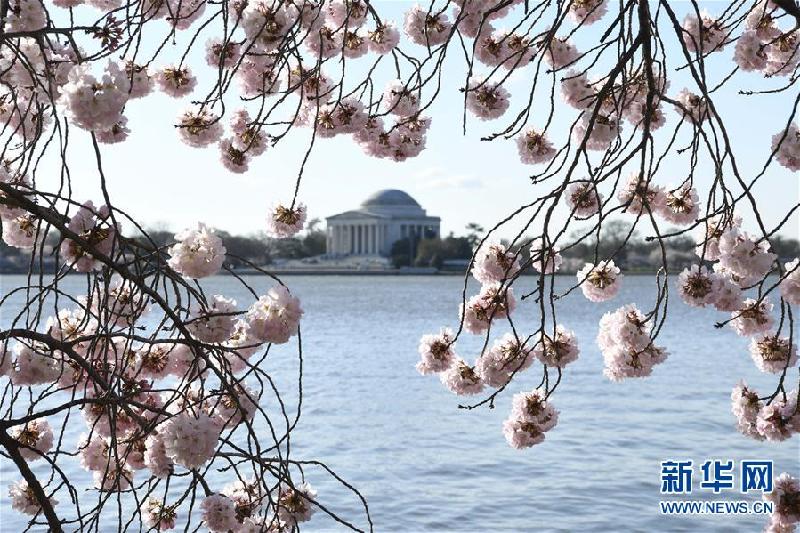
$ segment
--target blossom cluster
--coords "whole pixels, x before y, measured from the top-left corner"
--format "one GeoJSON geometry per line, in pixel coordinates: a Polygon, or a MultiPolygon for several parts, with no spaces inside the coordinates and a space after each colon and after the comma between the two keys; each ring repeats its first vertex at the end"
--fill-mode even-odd
{"type": "MultiPolygon", "coordinates": [[[[494,340],[491,347],[484,349],[472,366],[457,354],[455,347],[457,336],[450,328],[444,328],[437,334],[423,335],[419,345],[420,360],[415,367],[421,375],[438,374],[443,385],[456,395],[473,395],[481,393],[487,387],[498,389],[505,388],[516,375],[529,369],[537,359],[544,365],[560,370],[578,358],[579,350],[575,333],[558,324],[552,332],[542,334],[533,343],[510,332],[494,340]]],[[[480,292],[461,305],[460,314],[464,330],[474,334],[486,334],[496,319],[507,318],[517,305],[508,284],[528,265],[544,273],[554,273],[561,264],[561,258],[556,249],[542,247],[535,243],[531,246],[531,258],[524,266],[520,262],[519,252],[495,242],[484,242],[475,253],[471,273],[481,285],[480,292]]],[[[540,390],[530,394],[516,396],[511,416],[504,424],[503,431],[510,446],[517,448],[527,448],[544,440],[544,433],[556,425],[557,413],[544,399],[540,390]]]]}
{"type": "MultiPolygon", "coordinates": [[[[268,344],[284,344],[297,334],[303,312],[299,300],[283,285],[275,285],[245,310],[238,309],[237,302],[220,294],[205,298],[183,310],[175,307],[180,319],[169,338],[136,336],[127,337],[126,332],[146,329],[141,318],[152,312],[144,286],[114,274],[95,286],[90,296],[75,298],[76,308],[61,309],[47,320],[41,341],[18,339],[15,345],[5,341],[0,344],[0,372],[14,388],[45,387],[79,400],[86,431],[74,445],[77,460],[93,477],[96,489],[113,492],[130,490],[145,479],[162,479],[188,471],[199,472],[213,462],[232,431],[251,424],[259,411],[260,395],[245,380],[253,367],[248,361],[268,344]],[[125,400],[116,397],[117,391],[125,391],[125,400]]],[[[243,502],[253,494],[236,487],[205,499],[201,506],[206,527],[211,531],[261,531],[267,524],[254,514],[266,501],[285,501],[283,511],[278,503],[281,527],[309,519],[314,510],[312,489],[286,486],[270,500],[264,493],[257,501],[243,502]]],[[[180,274],[197,278],[215,274],[224,260],[225,248],[212,230],[201,224],[178,234],[167,264],[180,274]]],[[[9,429],[23,459],[30,462],[64,452],[62,447],[54,451],[54,432],[47,412],[9,429]]],[[[182,505],[151,497],[140,509],[143,524],[163,530],[174,528],[182,505]]],[[[86,203],[69,222],[71,230],[85,240],[104,227],[103,212],[86,203]]],[[[28,515],[40,512],[38,501],[24,481],[10,487],[13,508],[28,515]]],[[[74,268],[87,273],[96,269],[95,258],[66,239],[61,253],[69,256],[74,268]]],[[[93,240],[102,249],[105,236],[93,240]]]]}

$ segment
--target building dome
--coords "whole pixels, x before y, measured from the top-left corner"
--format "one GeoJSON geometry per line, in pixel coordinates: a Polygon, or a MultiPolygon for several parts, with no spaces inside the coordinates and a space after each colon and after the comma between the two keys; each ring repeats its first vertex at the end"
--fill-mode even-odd
{"type": "Polygon", "coordinates": [[[376,192],[367,198],[361,205],[365,208],[375,207],[404,206],[418,209],[422,206],[408,194],[402,190],[388,189],[376,192]]]}

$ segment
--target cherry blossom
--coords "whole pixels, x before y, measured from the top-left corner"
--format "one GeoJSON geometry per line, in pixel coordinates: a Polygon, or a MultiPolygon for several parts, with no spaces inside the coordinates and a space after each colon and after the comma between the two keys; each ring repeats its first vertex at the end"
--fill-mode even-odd
{"type": "Polygon", "coordinates": [[[149,528],[154,528],[159,531],[169,530],[174,529],[177,516],[173,506],[165,506],[159,501],[153,498],[148,498],[142,513],[142,518],[145,525],[149,528]]]}
{"type": "Polygon", "coordinates": [[[293,236],[303,229],[307,215],[307,210],[305,204],[299,202],[291,206],[287,207],[282,204],[275,204],[272,208],[267,219],[267,232],[272,236],[278,238],[288,238],[293,236]]]}
{"type": "Polygon", "coordinates": [[[732,391],[731,397],[732,403],[732,411],[737,420],[737,427],[738,431],[747,436],[759,440],[765,440],[759,433],[756,426],[758,414],[763,406],[758,395],[754,390],[750,389],[743,380],[732,391]]]}
{"type": "Polygon", "coordinates": [[[168,420],[159,430],[159,434],[163,440],[166,456],[177,464],[189,469],[195,469],[201,467],[209,461],[214,453],[219,436],[219,429],[213,418],[204,413],[193,414],[189,412],[184,412],[176,415],[168,420]]]}
{"type": "Polygon", "coordinates": [[[207,528],[214,533],[226,533],[231,530],[238,530],[239,524],[236,518],[235,506],[233,501],[226,496],[219,494],[215,494],[205,498],[201,504],[202,512],[202,518],[207,528]]]}
{"type": "Polygon", "coordinates": [[[697,191],[693,188],[687,185],[683,185],[676,190],[667,190],[662,202],[656,204],[658,208],[657,213],[667,221],[679,225],[688,225],[695,221],[699,214],[700,210],[699,199],[697,191]]]}
{"type": "Polygon", "coordinates": [[[578,271],[577,276],[582,292],[587,299],[594,302],[601,302],[609,300],[615,297],[619,291],[621,280],[623,276],[613,260],[606,260],[595,266],[593,263],[586,263],[582,269],[578,271]]]}
{"type": "Polygon", "coordinates": [[[404,30],[408,38],[415,44],[425,46],[431,47],[442,44],[447,38],[452,29],[452,25],[449,21],[446,14],[441,13],[437,14],[431,14],[419,5],[415,4],[405,15],[404,30]]]}
{"type": "Polygon", "coordinates": [[[226,250],[221,240],[212,230],[202,223],[198,223],[196,227],[186,229],[174,236],[178,242],[169,249],[170,257],[168,262],[170,267],[187,277],[197,279],[214,275],[220,270],[225,259],[226,250]]]}
{"type": "Polygon", "coordinates": [[[531,263],[532,267],[538,272],[542,272],[546,274],[551,274],[559,270],[563,260],[558,247],[544,247],[540,244],[534,243],[530,248],[531,263]]]}
{"type": "Polygon", "coordinates": [[[442,372],[448,369],[453,363],[456,357],[453,345],[455,341],[453,333],[449,328],[442,328],[439,334],[433,334],[423,335],[420,341],[418,351],[422,360],[415,366],[419,373],[423,375],[442,372]]]}
{"type": "Polygon", "coordinates": [[[450,367],[440,374],[440,378],[443,385],[452,392],[458,395],[472,395],[480,393],[484,387],[484,383],[474,367],[469,366],[464,360],[455,356],[453,362],[450,367]]]}
{"type": "Polygon", "coordinates": [[[511,333],[507,333],[494,342],[490,350],[485,351],[476,361],[475,370],[482,381],[487,385],[493,387],[500,387],[506,385],[514,375],[530,368],[534,360],[534,351],[522,341],[518,339],[511,333]]]}
{"type": "Polygon", "coordinates": [[[290,525],[302,522],[308,521],[316,510],[313,502],[317,495],[317,491],[313,489],[309,483],[304,483],[300,486],[294,487],[282,487],[279,493],[278,502],[278,514],[280,519],[290,525]]]}
{"type": "Polygon", "coordinates": [[[64,106],[72,123],[86,130],[104,131],[108,130],[121,121],[123,109],[129,97],[130,83],[123,67],[113,61],[109,61],[103,74],[100,79],[91,74],[89,66],[85,65],[74,66],[69,72],[68,81],[61,89],[60,103],[64,106]]]}
{"type": "Polygon", "coordinates": [[[638,173],[632,173],[628,178],[624,185],[619,191],[617,195],[620,204],[625,205],[625,212],[633,214],[646,216],[650,213],[663,213],[665,204],[665,195],[662,187],[647,181],[638,173]]]}
{"type": "Polygon", "coordinates": [[[575,216],[583,218],[588,218],[599,212],[602,204],[602,196],[597,190],[594,184],[589,181],[572,183],[567,190],[566,195],[566,200],[570,209],[575,216]]]}
{"type": "Polygon", "coordinates": [[[547,139],[543,133],[539,133],[532,128],[517,136],[516,140],[521,161],[526,164],[536,164],[548,161],[552,159],[557,152],[553,147],[551,142],[547,139]]]}
{"type": "Polygon", "coordinates": [[[108,256],[112,253],[116,234],[116,226],[110,218],[110,211],[107,206],[95,207],[91,200],[83,204],[75,215],[70,220],[68,226],[69,230],[88,242],[91,248],[87,249],[74,240],[67,238],[61,243],[61,254],[72,264],[72,268],[80,272],[88,272],[101,268],[103,264],[92,255],[101,254],[108,256]]]}
{"type": "Polygon", "coordinates": [[[472,297],[467,301],[466,306],[462,305],[459,312],[464,322],[464,328],[471,333],[479,334],[487,330],[494,319],[501,319],[506,317],[516,308],[516,301],[513,295],[513,290],[498,283],[488,283],[483,285],[479,294],[472,297]]]}
{"type": "Polygon", "coordinates": [[[214,295],[211,305],[206,308],[195,308],[192,313],[187,327],[196,338],[208,343],[218,343],[227,340],[233,332],[235,321],[236,301],[220,295],[214,295]]]}
{"type": "Polygon", "coordinates": [[[797,258],[792,261],[785,264],[785,269],[787,273],[780,283],[780,290],[782,298],[791,304],[800,306],[800,259],[797,258]]]}
{"type": "Polygon", "coordinates": [[[797,361],[797,347],[795,343],[790,341],[789,337],[782,337],[776,334],[767,333],[752,337],[750,348],[750,352],[753,359],[759,369],[763,372],[778,374],[788,367],[796,365],[797,361]]]}
{"type": "Polygon", "coordinates": [[[795,172],[800,171],[800,128],[793,122],[786,130],[775,134],[772,139],[772,150],[776,153],[775,157],[780,164],[786,168],[795,172]]]}
{"type": "Polygon", "coordinates": [[[260,341],[280,344],[288,342],[289,338],[297,334],[303,311],[300,306],[300,300],[293,296],[284,285],[276,285],[254,303],[247,312],[245,318],[252,335],[260,341]]]}
{"type": "Polygon", "coordinates": [[[552,429],[558,422],[558,413],[546,399],[544,394],[539,388],[531,392],[515,394],[513,398],[511,414],[503,423],[503,431],[506,439],[510,446],[517,449],[527,448],[540,443],[544,441],[546,432],[552,429]]]}
{"type": "Polygon", "coordinates": [[[774,507],[771,517],[771,527],[785,527],[784,531],[791,531],[796,528],[796,524],[800,523],[800,504],[796,503],[800,500],[800,481],[789,474],[784,472],[779,475],[774,481],[772,492],[764,492],[763,496],[763,500],[773,503],[774,507]]]}
{"type": "Polygon", "coordinates": [[[611,380],[618,381],[628,377],[644,377],[650,375],[654,366],[663,362],[667,356],[666,350],[653,344],[650,336],[651,325],[648,319],[633,305],[629,304],[605,315],[601,319],[597,341],[603,355],[605,364],[604,374],[611,380]]]}
{"type": "Polygon", "coordinates": [[[497,118],[504,114],[510,105],[508,92],[502,85],[475,77],[470,79],[467,91],[467,97],[466,104],[468,110],[481,120],[488,120],[497,118]]]}
{"type": "Polygon", "coordinates": [[[720,293],[719,287],[722,282],[719,275],[709,271],[705,266],[693,265],[689,269],[684,269],[678,277],[677,286],[679,295],[684,302],[693,307],[704,307],[707,305],[713,305],[720,293]]]}
{"type": "MultiPolygon", "coordinates": [[[[26,481],[22,480],[14,483],[10,486],[9,493],[11,500],[11,505],[13,509],[25,514],[32,515],[38,515],[41,511],[41,505],[26,481]]],[[[58,505],[58,501],[50,496],[49,501],[52,506],[58,505]]]]}
{"type": "Polygon", "coordinates": [[[724,46],[726,42],[726,33],[721,24],[707,12],[704,11],[700,13],[700,17],[693,13],[688,14],[683,22],[683,29],[682,38],[688,50],[702,54],[706,54],[721,50],[724,46]]]}
{"type": "Polygon", "coordinates": [[[171,97],[178,98],[191,94],[197,84],[197,80],[188,66],[175,66],[173,65],[162,69],[157,72],[155,76],[155,82],[162,91],[171,97]]]}
{"type": "Polygon", "coordinates": [[[221,137],[223,130],[219,118],[206,109],[195,111],[190,109],[185,111],[179,116],[178,121],[177,128],[181,138],[187,145],[197,148],[201,148],[217,142],[221,137]]]}
{"type": "Polygon", "coordinates": [[[9,433],[12,438],[20,445],[19,452],[27,461],[35,461],[39,459],[51,449],[53,445],[53,431],[46,419],[42,420],[37,419],[20,426],[13,427],[9,433]]]}
{"type": "Polygon", "coordinates": [[[769,331],[772,328],[773,322],[771,311],[774,305],[765,298],[760,300],[750,299],[744,300],[741,308],[731,313],[731,326],[740,336],[751,336],[769,331]]]}
{"type": "Polygon", "coordinates": [[[482,245],[475,255],[472,270],[473,277],[481,283],[486,284],[497,282],[514,277],[520,269],[519,259],[518,254],[507,250],[505,246],[499,243],[487,243],[482,245]]]}
{"type": "Polygon", "coordinates": [[[601,19],[606,14],[607,8],[607,0],[578,0],[569,4],[569,15],[574,21],[580,24],[591,24],[601,19]]]}
{"type": "Polygon", "coordinates": [[[575,333],[558,324],[555,329],[555,335],[544,333],[541,338],[536,344],[533,351],[534,356],[547,366],[562,368],[578,359],[579,350],[575,333]]]}

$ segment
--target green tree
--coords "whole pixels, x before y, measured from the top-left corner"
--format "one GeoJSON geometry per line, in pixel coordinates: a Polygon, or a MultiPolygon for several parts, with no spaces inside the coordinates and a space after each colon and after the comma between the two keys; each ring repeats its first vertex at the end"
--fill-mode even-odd
{"type": "Polygon", "coordinates": [[[483,237],[485,230],[480,224],[473,222],[469,222],[466,226],[467,233],[466,238],[470,244],[471,248],[474,250],[478,245],[483,237]]]}

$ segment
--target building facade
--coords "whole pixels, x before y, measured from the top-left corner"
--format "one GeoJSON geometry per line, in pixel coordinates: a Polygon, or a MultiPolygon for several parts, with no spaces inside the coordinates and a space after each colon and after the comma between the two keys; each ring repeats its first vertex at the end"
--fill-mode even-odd
{"type": "Polygon", "coordinates": [[[333,256],[366,255],[389,256],[395,242],[408,238],[409,246],[409,255],[414,256],[416,252],[416,245],[422,238],[436,238],[440,236],[440,218],[427,215],[425,210],[408,194],[400,190],[381,190],[368,197],[358,209],[327,217],[327,254],[333,256]]]}

